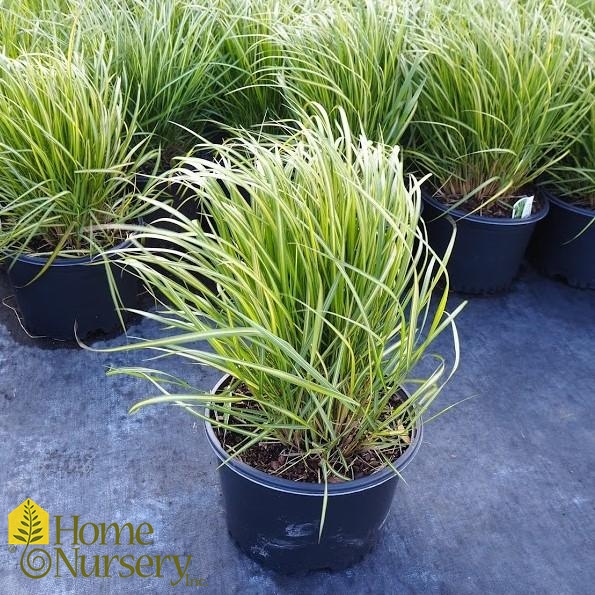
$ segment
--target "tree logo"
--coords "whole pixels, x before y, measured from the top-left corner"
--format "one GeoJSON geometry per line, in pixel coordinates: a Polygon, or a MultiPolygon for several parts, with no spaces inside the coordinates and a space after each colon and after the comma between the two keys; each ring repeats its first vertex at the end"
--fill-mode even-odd
{"type": "Polygon", "coordinates": [[[51,567],[51,560],[49,554],[44,550],[37,548],[27,552],[30,545],[38,545],[49,544],[49,514],[32,500],[27,499],[8,514],[8,545],[26,545],[21,557],[20,568],[29,578],[40,578],[46,575],[51,567]]]}
{"type": "Polygon", "coordinates": [[[49,514],[32,500],[28,499],[8,514],[8,544],[23,545],[27,545],[32,543],[43,544],[49,544],[49,514]]]}

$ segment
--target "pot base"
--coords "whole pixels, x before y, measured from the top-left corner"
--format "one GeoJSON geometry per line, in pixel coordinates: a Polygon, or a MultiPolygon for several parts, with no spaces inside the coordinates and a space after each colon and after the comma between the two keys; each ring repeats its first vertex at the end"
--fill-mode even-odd
{"type": "Polygon", "coordinates": [[[364,561],[364,559],[375,550],[379,540],[379,536],[368,543],[368,547],[354,552],[352,548],[335,549],[328,552],[322,545],[319,552],[312,546],[312,555],[310,560],[304,558],[303,554],[298,551],[287,551],[285,557],[276,552],[273,544],[265,544],[264,548],[260,544],[249,549],[243,547],[228,529],[228,535],[238,549],[245,555],[265,568],[287,576],[302,576],[310,572],[322,571],[335,572],[344,571],[364,561]]]}

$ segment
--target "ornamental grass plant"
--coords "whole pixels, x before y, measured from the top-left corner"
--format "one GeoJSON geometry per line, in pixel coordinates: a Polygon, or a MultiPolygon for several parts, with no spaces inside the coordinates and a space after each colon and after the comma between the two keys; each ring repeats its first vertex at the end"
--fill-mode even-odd
{"type": "Polygon", "coordinates": [[[590,124],[585,133],[581,135],[578,141],[571,146],[569,155],[563,160],[550,169],[546,178],[544,178],[546,185],[553,186],[558,196],[578,206],[589,208],[595,211],[595,107],[590,114],[590,124]]]}
{"type": "Polygon", "coordinates": [[[180,356],[196,364],[209,365],[233,377],[228,387],[216,396],[194,386],[191,378],[174,378],[154,368],[122,368],[112,371],[149,379],[159,395],[132,406],[132,413],[152,403],[175,403],[203,420],[205,404],[211,409],[210,423],[240,440],[228,453],[237,457],[258,443],[282,444],[288,462],[274,473],[279,475],[307,460],[321,482],[352,479],[354,463],[370,452],[387,465],[407,448],[414,423],[426,411],[458,364],[459,350],[454,318],[463,305],[447,310],[448,278],[444,264],[429,247],[420,213],[421,205],[419,181],[405,179],[399,149],[379,144],[351,131],[346,114],[339,109],[336,122],[322,109],[298,123],[296,133],[257,138],[247,134],[217,148],[216,163],[190,157],[178,172],[207,205],[218,234],[202,230],[198,221],[186,219],[171,209],[178,233],[142,228],[125,262],[161,300],[161,308],[141,314],[168,329],[168,335],[114,348],[110,351],[152,349],[160,356],[180,356]],[[418,376],[413,370],[439,335],[450,329],[455,347],[451,366],[438,354],[430,374],[418,376]],[[150,251],[139,242],[143,239],[166,239],[170,248],[150,251]],[[396,404],[392,398],[405,386],[413,387],[410,396],[396,404]]]}
{"type": "Polygon", "coordinates": [[[433,174],[432,188],[442,200],[459,205],[466,202],[466,209],[481,214],[494,201],[505,204],[564,156],[580,132],[580,125],[593,100],[592,74],[585,53],[586,21],[560,2],[545,3],[534,0],[519,2],[497,0],[489,3],[472,4],[460,2],[434,6],[415,42],[426,54],[420,67],[424,84],[413,125],[414,141],[410,154],[419,170],[433,174]]]}
{"type": "Polygon", "coordinates": [[[557,195],[567,201],[577,205],[595,210],[595,95],[593,91],[595,80],[595,29],[592,28],[585,33],[584,40],[586,48],[585,55],[590,75],[583,80],[583,86],[575,88],[576,101],[581,101],[581,97],[587,97],[591,89],[591,97],[590,108],[581,122],[576,140],[569,148],[568,155],[549,169],[543,178],[546,185],[553,185],[557,195]]]}
{"type": "Polygon", "coordinates": [[[4,56],[0,62],[0,234],[0,251],[4,256],[27,253],[78,257],[97,253],[119,241],[122,232],[103,229],[104,224],[133,222],[147,210],[147,205],[133,192],[132,177],[156,156],[147,149],[147,136],[139,134],[135,119],[126,114],[127,103],[119,80],[109,74],[109,67],[99,58],[91,68],[76,54],[29,54],[13,60],[4,56]]]}
{"type": "Polygon", "coordinates": [[[288,0],[281,2],[271,0],[255,3],[249,0],[219,0],[217,7],[219,11],[218,28],[218,35],[222,40],[222,57],[230,67],[220,81],[222,90],[218,98],[221,124],[232,127],[238,126],[249,127],[286,116],[283,94],[277,80],[283,59],[280,41],[276,33],[280,24],[291,22],[303,4],[288,0]]]}
{"type": "Polygon", "coordinates": [[[208,120],[216,116],[214,112],[218,96],[226,90],[220,84],[228,68],[221,55],[223,38],[220,34],[220,14],[217,8],[203,2],[195,3],[184,0],[117,0],[110,2],[92,0],[86,7],[82,26],[88,38],[87,54],[102,52],[108,56],[112,74],[120,78],[123,91],[128,100],[128,118],[145,132],[153,134],[154,143],[175,154],[186,154],[193,137],[187,130],[198,133],[203,131],[208,120]]]}
{"type": "Polygon", "coordinates": [[[366,0],[360,3],[341,1],[329,3],[321,9],[303,14],[300,21],[283,32],[285,67],[283,71],[283,83],[289,104],[301,110],[314,103],[321,105],[329,112],[339,105],[344,111],[352,129],[357,131],[361,127],[369,138],[382,141],[392,145],[399,143],[415,111],[417,99],[423,83],[413,75],[418,71],[421,54],[411,47],[409,40],[419,7],[415,2],[394,3],[387,0],[366,0]]]}
{"type": "Polygon", "coordinates": [[[10,58],[16,58],[21,54],[35,51],[41,52],[58,47],[68,47],[71,27],[77,11],[70,0],[0,0],[0,50],[1,54],[10,58]]]}

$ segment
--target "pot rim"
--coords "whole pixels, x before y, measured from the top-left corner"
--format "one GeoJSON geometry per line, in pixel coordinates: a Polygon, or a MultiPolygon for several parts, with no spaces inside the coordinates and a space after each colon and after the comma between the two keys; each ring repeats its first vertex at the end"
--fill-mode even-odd
{"type": "MultiPolygon", "coordinates": [[[[487,216],[468,213],[456,208],[449,208],[443,203],[437,199],[426,189],[422,189],[422,200],[439,210],[445,215],[451,216],[457,221],[461,220],[492,225],[497,225],[507,227],[532,224],[544,218],[549,213],[549,201],[547,196],[541,195],[544,204],[540,210],[523,219],[515,219],[511,218],[487,216]]],[[[443,217],[441,215],[435,219],[443,217]]],[[[535,194],[539,194],[536,190],[535,194]]]]}
{"type": "MultiPolygon", "coordinates": [[[[300,482],[286,479],[271,475],[252,467],[241,461],[232,458],[224,465],[231,470],[248,480],[270,489],[298,495],[324,497],[325,485],[320,483],[300,482]]],[[[390,468],[384,466],[382,469],[364,477],[346,482],[328,484],[327,493],[329,497],[351,494],[369,489],[400,476],[390,468]]],[[[410,462],[420,448],[423,438],[423,421],[419,417],[415,424],[412,442],[403,455],[392,463],[399,474],[410,462]]],[[[204,422],[207,438],[218,459],[223,463],[229,456],[217,438],[210,422],[206,420],[204,422]]],[[[227,383],[231,380],[231,375],[225,374],[216,384],[211,393],[216,394],[227,383]]],[[[204,411],[208,418],[208,407],[204,411]]],[[[407,394],[405,390],[401,390],[407,394]]]]}
{"type": "MultiPolygon", "coordinates": [[[[109,256],[131,245],[131,239],[127,238],[114,246],[106,250],[101,254],[89,255],[73,258],[69,258],[58,256],[52,261],[50,267],[62,267],[89,264],[93,264],[102,260],[103,255],[109,256]]],[[[24,253],[13,255],[6,254],[5,259],[11,262],[6,267],[11,268],[15,263],[19,262],[30,265],[42,267],[46,265],[49,257],[41,256],[36,256],[24,253]]]]}
{"type": "Polygon", "coordinates": [[[556,191],[541,187],[539,190],[543,197],[551,203],[557,206],[565,209],[575,214],[584,216],[590,219],[595,218],[595,210],[579,206],[565,200],[554,193],[556,191]]]}

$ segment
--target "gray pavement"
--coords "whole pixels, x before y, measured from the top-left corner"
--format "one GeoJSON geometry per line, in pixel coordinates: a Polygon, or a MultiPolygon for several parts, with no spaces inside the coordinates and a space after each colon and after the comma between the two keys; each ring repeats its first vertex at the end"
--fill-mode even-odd
{"type": "MultiPolygon", "coordinates": [[[[128,417],[127,407],[151,393],[149,384],[131,377],[105,377],[106,367],[142,363],[146,353],[111,354],[91,352],[26,337],[8,307],[0,306],[0,594],[133,593],[286,594],[524,594],[588,595],[595,590],[595,292],[576,290],[542,278],[529,268],[505,296],[472,298],[459,320],[462,355],[460,370],[439,400],[440,407],[474,396],[426,426],[425,443],[400,484],[378,548],[357,567],[338,573],[319,572],[286,578],[262,569],[239,553],[226,531],[215,462],[200,425],[176,407],[156,407],[128,417]],[[50,556],[51,566],[44,578],[28,578],[19,567],[24,546],[8,546],[7,513],[29,497],[50,514],[50,544],[36,546],[50,556]],[[120,545],[91,543],[102,525],[130,523],[135,532],[132,546],[124,528],[120,545]],[[146,579],[130,573],[120,561],[139,565],[146,579]],[[73,544],[73,523],[84,526],[81,543],[73,544]],[[56,517],[61,516],[60,547],[56,543],[56,517]],[[110,577],[102,577],[110,559],[110,577]]],[[[171,359],[165,367],[207,389],[215,383],[219,373],[171,359]]],[[[155,336],[159,330],[146,320],[130,327],[129,336],[155,336]]],[[[39,551],[25,568],[43,573],[47,561],[39,551]]],[[[122,337],[94,343],[96,347],[120,344],[122,337]]],[[[2,276],[0,299],[10,293],[2,276]]]]}

